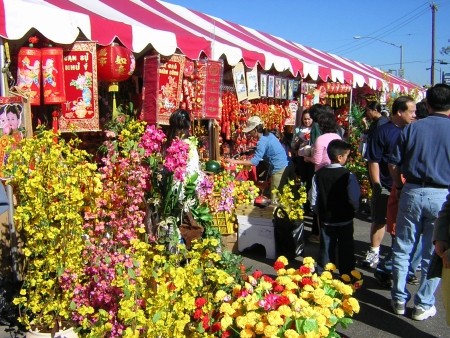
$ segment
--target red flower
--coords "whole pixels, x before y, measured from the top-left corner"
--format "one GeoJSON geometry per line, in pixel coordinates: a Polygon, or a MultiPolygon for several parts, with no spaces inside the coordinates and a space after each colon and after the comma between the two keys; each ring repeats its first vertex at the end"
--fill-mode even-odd
{"type": "Polygon", "coordinates": [[[257,270],[253,273],[253,277],[256,279],[260,278],[261,277],[263,273],[261,271],[257,270]]]}
{"type": "Polygon", "coordinates": [[[304,275],[302,274],[308,274],[312,271],[311,270],[309,267],[305,266],[302,266],[299,268],[300,274],[304,275]]]}
{"type": "Polygon", "coordinates": [[[202,320],[202,325],[205,330],[208,330],[210,326],[209,323],[209,316],[207,315],[205,315],[202,320]]]}
{"type": "Polygon", "coordinates": [[[274,264],[274,266],[273,266],[276,271],[277,271],[284,268],[285,266],[285,264],[280,261],[276,261],[274,264]]]}
{"type": "Polygon", "coordinates": [[[282,293],[284,291],[284,287],[282,285],[276,284],[273,287],[273,291],[276,293],[282,293]]]}
{"type": "Polygon", "coordinates": [[[274,281],[270,276],[264,275],[263,278],[265,282],[274,283],[274,281]]]}
{"type": "Polygon", "coordinates": [[[230,331],[226,330],[228,331],[224,331],[222,334],[221,338],[227,338],[231,337],[231,335],[230,331]]]}
{"type": "Polygon", "coordinates": [[[220,322],[217,322],[213,324],[211,328],[211,333],[215,333],[219,331],[221,329],[221,325],[220,322]]]}
{"type": "Polygon", "coordinates": [[[198,298],[195,300],[195,304],[197,308],[200,308],[207,303],[207,300],[205,298],[201,297],[202,298],[198,298]]]}
{"type": "Polygon", "coordinates": [[[280,296],[280,297],[276,299],[276,304],[277,308],[283,305],[289,305],[290,303],[289,298],[285,296],[280,296]]]}
{"type": "Polygon", "coordinates": [[[196,309],[194,312],[193,317],[195,320],[199,320],[202,317],[203,313],[202,309],[196,309]]]}
{"type": "Polygon", "coordinates": [[[312,284],[312,279],[308,277],[304,277],[304,279],[303,277],[301,283],[303,286],[308,285],[312,285],[313,283],[312,284]]]}

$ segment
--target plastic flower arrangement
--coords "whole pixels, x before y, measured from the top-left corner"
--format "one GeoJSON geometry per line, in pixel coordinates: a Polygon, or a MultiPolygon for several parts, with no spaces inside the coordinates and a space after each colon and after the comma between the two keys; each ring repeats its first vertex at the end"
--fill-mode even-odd
{"type": "Polygon", "coordinates": [[[360,310],[359,302],[353,297],[354,290],[361,285],[361,274],[357,271],[352,271],[352,277],[345,275],[346,282],[333,278],[334,264],[329,264],[320,276],[315,273],[314,260],[310,257],[305,257],[302,265],[299,269],[286,268],[287,259],[282,256],[273,264],[278,276],[274,279],[257,271],[250,275],[243,285],[236,284],[231,293],[221,290],[216,291],[214,299],[196,303],[196,308],[192,317],[194,321],[200,322],[198,331],[216,336],[227,337],[340,337],[336,330],[339,325],[346,327],[352,322],[351,317],[360,310]],[[208,313],[207,317],[198,314],[208,313]],[[353,280],[354,284],[348,284],[353,280]]]}
{"type": "Polygon", "coordinates": [[[206,238],[199,242],[193,242],[190,250],[181,242],[178,227],[182,221],[182,213],[188,209],[197,220],[206,226],[211,218],[208,208],[201,204],[196,197],[195,175],[188,175],[187,160],[189,153],[185,143],[177,139],[167,150],[163,160],[160,149],[165,139],[164,133],[157,128],[119,116],[124,122],[115,124],[115,129],[107,132],[110,138],[105,144],[106,153],[100,172],[103,189],[93,208],[85,216],[84,228],[87,240],[83,254],[85,264],[82,276],[78,283],[68,280],[67,285],[75,289],[72,305],[73,318],[81,327],[81,335],[89,337],[126,337],[149,336],[171,336],[176,331],[179,337],[189,318],[188,314],[194,307],[195,298],[211,294],[224,284],[229,284],[233,279],[225,271],[225,263],[220,255],[219,240],[206,238]]]}
{"type": "Polygon", "coordinates": [[[4,173],[12,177],[11,181],[17,201],[17,205],[14,218],[22,241],[22,250],[24,257],[24,265],[23,284],[19,296],[14,300],[14,304],[19,305],[21,313],[19,320],[27,329],[46,331],[62,328],[70,318],[70,305],[74,290],[66,287],[66,279],[71,279],[75,283],[79,281],[83,266],[82,256],[83,244],[83,215],[94,206],[94,199],[99,194],[101,185],[95,164],[90,163],[87,153],[76,148],[76,141],[66,142],[62,140],[55,141],[55,134],[50,131],[38,130],[38,134],[33,138],[25,139],[20,143],[18,148],[11,151],[4,173]]]}
{"type": "Polygon", "coordinates": [[[303,205],[306,203],[307,199],[306,189],[304,185],[297,186],[293,180],[292,180],[288,182],[288,184],[284,185],[281,193],[278,189],[273,189],[273,192],[277,198],[279,204],[287,213],[291,221],[302,220],[304,215],[303,205]]]}

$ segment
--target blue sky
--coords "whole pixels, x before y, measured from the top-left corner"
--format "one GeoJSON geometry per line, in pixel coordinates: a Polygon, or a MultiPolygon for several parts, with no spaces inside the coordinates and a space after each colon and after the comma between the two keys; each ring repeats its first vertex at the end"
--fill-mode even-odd
{"type": "MultiPolygon", "coordinates": [[[[431,72],[425,69],[431,67],[432,13],[430,6],[431,1],[417,0],[381,0],[375,1],[363,0],[234,0],[166,0],[169,2],[218,17],[293,41],[375,66],[386,71],[390,69],[398,71],[400,62],[400,48],[388,43],[403,47],[403,66],[406,79],[420,85],[430,84],[431,72]],[[353,36],[365,36],[379,39],[387,43],[368,38],[354,39],[353,36]]],[[[433,3],[438,6],[435,29],[435,60],[448,61],[448,65],[435,64],[435,83],[439,82],[440,71],[450,73],[450,55],[440,55],[441,47],[450,46],[450,0],[437,0],[433,3]]]]}

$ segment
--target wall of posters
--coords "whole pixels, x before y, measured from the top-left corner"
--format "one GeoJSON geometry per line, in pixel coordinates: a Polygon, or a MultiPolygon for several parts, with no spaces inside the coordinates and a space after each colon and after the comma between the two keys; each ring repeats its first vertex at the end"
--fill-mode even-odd
{"type": "Polygon", "coordinates": [[[72,48],[64,51],[64,62],[65,82],[66,102],[62,104],[61,111],[61,116],[59,119],[59,128],[62,132],[71,131],[94,131],[99,130],[98,88],[97,79],[97,67],[96,42],[82,42],[78,41],[73,44],[72,48]]]}

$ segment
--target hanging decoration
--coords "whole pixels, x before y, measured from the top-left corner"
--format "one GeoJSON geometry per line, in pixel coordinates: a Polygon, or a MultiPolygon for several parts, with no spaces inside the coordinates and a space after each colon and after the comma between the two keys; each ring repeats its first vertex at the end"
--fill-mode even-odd
{"type": "Polygon", "coordinates": [[[113,93],[113,116],[117,116],[117,109],[115,93],[119,90],[118,82],[126,80],[133,74],[136,65],[135,58],[132,52],[126,48],[121,46],[116,43],[112,43],[111,45],[100,48],[97,52],[97,60],[98,76],[99,80],[110,82],[109,91],[113,93]]]}
{"type": "Polygon", "coordinates": [[[62,104],[61,111],[61,115],[58,122],[60,131],[94,131],[99,129],[98,95],[97,76],[96,42],[75,42],[72,48],[64,51],[64,62],[65,84],[66,101],[62,104]]]}
{"type": "Polygon", "coordinates": [[[146,56],[144,59],[143,94],[142,119],[151,124],[160,123],[158,124],[168,125],[170,116],[173,111],[179,108],[182,97],[182,81],[185,63],[185,56],[176,54],[172,55],[170,58],[162,57],[159,55],[146,56]]]}
{"type": "Polygon", "coordinates": [[[29,39],[29,47],[21,47],[18,54],[18,62],[17,85],[18,89],[27,94],[29,101],[31,105],[40,105],[41,80],[40,70],[41,72],[41,50],[33,46],[38,42],[38,38],[34,36],[29,39]]]}
{"type": "Polygon", "coordinates": [[[47,104],[56,104],[65,102],[66,98],[64,76],[63,49],[58,47],[41,48],[42,60],[43,91],[44,103],[47,104]]]}

